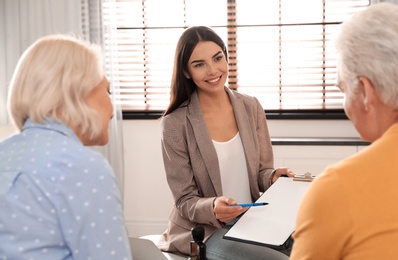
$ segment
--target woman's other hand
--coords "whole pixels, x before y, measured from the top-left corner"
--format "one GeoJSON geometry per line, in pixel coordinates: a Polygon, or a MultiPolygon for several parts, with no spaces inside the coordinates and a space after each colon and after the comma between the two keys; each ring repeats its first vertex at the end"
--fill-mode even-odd
{"type": "Polygon", "coordinates": [[[277,168],[274,173],[272,179],[272,183],[273,183],[281,176],[294,177],[295,175],[296,174],[287,167],[279,167],[281,168],[277,168]]]}

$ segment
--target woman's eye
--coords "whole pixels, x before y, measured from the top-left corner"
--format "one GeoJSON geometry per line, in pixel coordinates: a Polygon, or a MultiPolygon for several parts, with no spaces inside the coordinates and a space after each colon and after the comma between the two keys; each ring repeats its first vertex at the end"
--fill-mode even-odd
{"type": "Polygon", "coordinates": [[[223,57],[224,56],[220,55],[215,58],[216,61],[220,61],[223,57]]]}
{"type": "Polygon", "coordinates": [[[204,66],[203,65],[203,63],[197,63],[197,65],[196,63],[194,67],[197,68],[204,66]]]}

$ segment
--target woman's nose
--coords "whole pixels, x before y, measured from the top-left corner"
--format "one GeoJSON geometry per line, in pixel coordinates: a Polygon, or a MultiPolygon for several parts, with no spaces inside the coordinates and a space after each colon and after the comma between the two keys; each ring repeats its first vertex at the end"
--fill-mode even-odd
{"type": "Polygon", "coordinates": [[[209,64],[207,67],[207,74],[210,75],[214,74],[215,70],[216,69],[214,64],[209,64]]]}

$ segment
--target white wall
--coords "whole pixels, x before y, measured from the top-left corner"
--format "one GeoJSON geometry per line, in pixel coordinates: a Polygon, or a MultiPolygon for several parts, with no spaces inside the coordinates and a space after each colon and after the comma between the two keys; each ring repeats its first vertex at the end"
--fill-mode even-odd
{"type": "Polygon", "coordinates": [[[166,227],[168,215],[173,203],[171,195],[167,185],[163,166],[161,153],[159,124],[158,120],[129,120],[124,122],[123,127],[125,174],[125,190],[124,194],[125,204],[125,212],[126,224],[131,236],[138,236],[156,233],[161,233],[166,227]]]}
{"type": "Polygon", "coordinates": [[[13,134],[17,131],[16,130],[13,126],[9,125],[1,125],[0,123],[0,141],[12,134],[13,134]]]}

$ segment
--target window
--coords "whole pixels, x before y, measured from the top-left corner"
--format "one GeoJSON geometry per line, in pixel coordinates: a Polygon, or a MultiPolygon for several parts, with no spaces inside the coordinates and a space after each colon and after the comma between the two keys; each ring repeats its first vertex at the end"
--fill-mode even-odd
{"type": "Polygon", "coordinates": [[[111,25],[112,30],[105,34],[107,72],[112,74],[112,81],[119,86],[118,97],[124,112],[162,112],[169,103],[169,88],[172,72],[175,47],[179,37],[187,26],[205,25],[214,29],[228,46],[230,68],[228,87],[258,98],[266,111],[310,111],[314,110],[332,112],[343,108],[343,96],[336,86],[336,57],[333,44],[333,37],[337,31],[341,22],[369,5],[369,0],[277,0],[152,0],[114,0],[103,3],[104,24],[111,25]]]}

